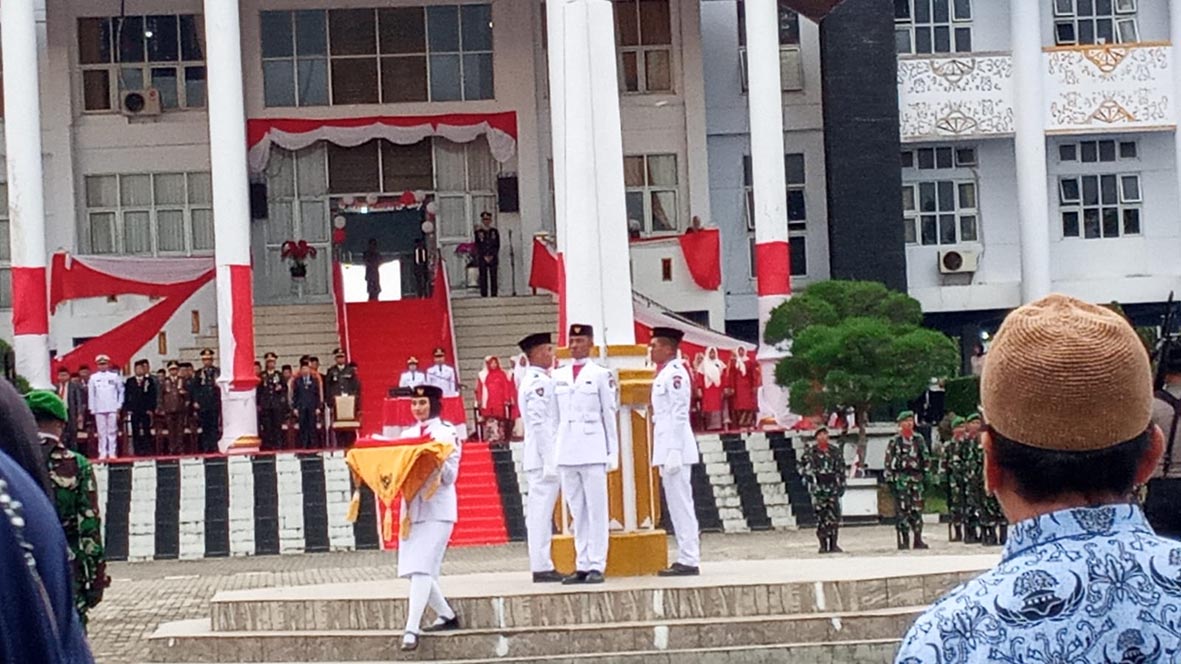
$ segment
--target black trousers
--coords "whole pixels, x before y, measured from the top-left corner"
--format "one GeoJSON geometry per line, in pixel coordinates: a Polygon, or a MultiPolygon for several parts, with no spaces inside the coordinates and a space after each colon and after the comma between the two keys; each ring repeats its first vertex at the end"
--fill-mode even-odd
{"type": "Polygon", "coordinates": [[[316,433],[316,410],[313,408],[298,408],[299,436],[300,446],[304,449],[311,449],[315,447],[316,433]]]}
{"type": "Polygon", "coordinates": [[[220,408],[202,408],[198,410],[198,420],[200,428],[199,447],[201,452],[210,454],[219,452],[218,443],[220,436],[220,408]]]}
{"type": "Polygon", "coordinates": [[[133,452],[137,456],[148,456],[154,454],[154,441],[151,432],[151,417],[149,411],[130,411],[130,420],[132,435],[133,452]]]}
{"type": "Polygon", "coordinates": [[[425,265],[416,265],[414,272],[416,287],[416,293],[418,297],[425,298],[430,296],[430,275],[425,265]]]}
{"type": "Polygon", "coordinates": [[[479,275],[478,280],[480,291],[482,297],[497,297],[498,293],[498,264],[489,264],[481,261],[479,268],[479,275]]]}
{"type": "Polygon", "coordinates": [[[260,427],[261,449],[266,450],[278,450],[283,448],[283,431],[282,426],[286,411],[285,407],[278,408],[262,408],[260,415],[260,427]]]}

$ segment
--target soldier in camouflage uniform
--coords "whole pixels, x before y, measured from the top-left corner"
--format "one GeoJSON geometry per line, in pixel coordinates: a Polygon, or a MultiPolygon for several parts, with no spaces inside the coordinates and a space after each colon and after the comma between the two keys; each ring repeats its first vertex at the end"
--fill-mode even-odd
{"type": "Polygon", "coordinates": [[[887,447],[885,461],[885,479],[892,491],[897,509],[896,527],[899,550],[911,548],[910,531],[914,532],[913,549],[929,549],[928,545],[922,541],[922,517],[925,474],[929,465],[929,453],[926,442],[921,435],[915,432],[915,417],[912,411],[906,410],[898,414],[899,434],[890,441],[887,447]]]}
{"type": "Polygon", "coordinates": [[[941,460],[941,472],[946,493],[949,518],[949,542],[958,542],[964,540],[965,492],[962,456],[962,447],[965,436],[965,418],[957,416],[951,421],[951,434],[943,446],[941,460]]]}
{"type": "Polygon", "coordinates": [[[820,544],[819,553],[838,553],[844,551],[837,545],[839,525],[841,516],[841,497],[845,494],[847,468],[841,447],[830,445],[828,430],[824,427],[819,427],[815,433],[816,443],[805,450],[800,460],[802,474],[812,498],[812,503],[817,520],[817,536],[820,544]]]}
{"type": "Polygon", "coordinates": [[[109,580],[106,574],[96,483],[92,467],[88,459],[79,453],[68,450],[61,441],[69,416],[64,402],[53,391],[39,390],[26,394],[26,402],[36,419],[50,478],[56,511],[63,527],[73,568],[74,601],[84,629],[87,623],[87,612],[101,601],[109,580]]]}
{"type": "Polygon", "coordinates": [[[981,417],[978,413],[973,413],[965,419],[966,432],[961,448],[961,461],[964,478],[965,503],[964,507],[966,528],[964,542],[970,544],[980,543],[983,530],[984,508],[986,496],[984,485],[984,461],[982,444],[980,439],[981,417]]]}

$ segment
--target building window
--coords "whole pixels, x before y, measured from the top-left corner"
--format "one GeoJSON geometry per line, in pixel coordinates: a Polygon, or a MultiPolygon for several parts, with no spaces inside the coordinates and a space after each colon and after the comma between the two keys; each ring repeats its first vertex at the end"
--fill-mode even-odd
{"type": "Polygon", "coordinates": [[[1132,43],[1139,41],[1136,11],[1136,0],[1053,0],[1054,12],[1055,40],[1057,45],[1132,43]]]}
{"type": "Polygon", "coordinates": [[[88,250],[94,254],[161,255],[207,254],[215,248],[210,174],[206,172],[180,173],[93,175],[85,177],[86,203],[85,238],[89,244],[88,250]]]}
{"type": "Polygon", "coordinates": [[[1060,209],[1064,237],[1079,237],[1087,239],[1108,238],[1141,234],[1141,216],[1142,194],[1139,175],[1134,174],[1105,174],[1061,177],[1059,181],[1060,209]]]}
{"type": "Polygon", "coordinates": [[[624,156],[624,169],[629,232],[644,234],[679,231],[677,158],[675,154],[654,154],[637,156],[624,156]]]}
{"type": "Polygon", "coordinates": [[[937,245],[953,245],[966,242],[978,242],[978,211],[976,182],[969,180],[952,180],[948,179],[904,184],[902,190],[904,217],[905,239],[908,244],[937,245]]]}
{"type": "Polygon", "coordinates": [[[972,17],[971,0],[894,0],[896,51],[901,54],[959,53],[972,51],[971,21],[972,17]]]}
{"type": "MultiPolygon", "coordinates": [[[[778,4],[781,86],[783,91],[795,91],[803,89],[803,76],[800,43],[799,14],[786,6],[783,0],[779,0],[778,4]]],[[[745,41],[745,6],[743,0],[737,0],[738,32],[742,86],[743,90],[748,90],[748,74],[749,64],[745,41]]]]}
{"type": "Polygon", "coordinates": [[[1061,143],[1058,150],[1060,162],[1099,163],[1112,163],[1125,160],[1135,160],[1138,156],[1138,147],[1136,141],[1096,140],[1088,140],[1079,142],[1061,143]]]}
{"type": "MultiPolygon", "coordinates": [[[[799,153],[785,154],[786,204],[791,256],[791,276],[803,276],[807,274],[806,248],[807,220],[806,187],[806,165],[804,155],[799,153]]],[[[755,228],[754,195],[751,157],[743,156],[744,199],[744,211],[748,232],[754,233],[755,228]]],[[[752,252],[752,278],[755,277],[752,252]]],[[[751,239],[753,252],[753,238],[752,234],[751,239]]]]}
{"type": "Polygon", "coordinates": [[[276,107],[494,99],[493,72],[492,14],[490,4],[472,4],[370,9],[345,9],[260,12],[265,105],[276,107]]]}
{"type": "Polygon", "coordinates": [[[78,19],[78,49],[81,68],[83,107],[87,111],[110,111],[119,109],[119,95],[120,91],[153,88],[158,91],[162,107],[168,109],[203,108],[205,104],[206,82],[204,31],[202,16],[191,14],[167,14],[161,15],[106,17],[86,17],[78,19]]]}
{"type": "Polygon", "coordinates": [[[8,208],[7,187],[6,183],[0,183],[0,309],[11,309],[12,303],[11,260],[9,213],[8,208]]]}
{"type": "Polygon", "coordinates": [[[673,91],[671,18],[669,0],[614,0],[614,12],[616,25],[621,91],[629,93],[656,93],[673,91]]]}
{"type": "Polygon", "coordinates": [[[941,146],[902,150],[901,155],[901,167],[905,169],[933,170],[974,167],[978,165],[977,154],[974,147],[961,147],[941,146]]]}

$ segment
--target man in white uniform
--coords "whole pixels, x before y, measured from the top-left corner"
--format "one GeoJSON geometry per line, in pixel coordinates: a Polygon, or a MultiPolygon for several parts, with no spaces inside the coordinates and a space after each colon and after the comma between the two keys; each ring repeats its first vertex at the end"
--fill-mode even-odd
{"type": "Polygon", "coordinates": [[[553,381],[548,373],[553,361],[553,347],[550,333],[537,333],[525,337],[518,344],[528,359],[528,364],[519,380],[518,401],[524,423],[524,456],[523,465],[528,481],[528,496],[526,522],[530,566],[534,583],[562,582],[564,577],[554,569],[551,549],[554,510],[560,488],[556,452],[556,439],[559,416],[553,381]]]}
{"type": "Polygon", "coordinates": [[[562,581],[566,585],[603,582],[609,541],[607,473],[616,470],[619,464],[617,418],[618,396],[613,372],[588,360],[593,344],[593,329],[590,325],[575,324],[570,326],[568,336],[572,362],[554,371],[553,378],[559,411],[559,426],[557,440],[557,457],[562,491],[572,517],[576,552],[576,573],[562,581]]]}
{"type": "Polygon", "coordinates": [[[458,396],[460,387],[455,369],[447,364],[445,351],[441,348],[436,348],[433,353],[434,364],[426,370],[426,383],[441,389],[444,397],[451,397],[458,396]]]}
{"type": "Polygon", "coordinates": [[[685,333],[672,328],[658,327],[653,329],[650,347],[652,360],[658,367],[651,394],[653,425],[653,449],[652,466],[659,468],[669,513],[675,531],[678,548],[677,560],[672,566],[659,572],[659,576],[693,576],[699,574],[699,529],[692,492],[691,466],[700,460],[699,450],[690,424],[691,380],[684,363],[678,356],[678,346],[685,333]]]}
{"type": "Polygon", "coordinates": [[[399,543],[397,568],[399,576],[410,579],[410,587],[407,608],[407,618],[401,648],[404,652],[417,650],[420,631],[429,633],[456,630],[461,627],[459,618],[442,593],[438,581],[447,546],[458,516],[456,485],[462,451],[462,444],[453,425],[441,419],[442,395],[438,389],[427,385],[414,386],[410,410],[416,422],[402,432],[402,439],[428,437],[435,442],[450,443],[456,447],[438,471],[439,484],[434,493],[420,492],[407,504],[403,499],[401,515],[408,514],[411,524],[409,536],[399,543]],[[435,612],[436,620],[425,628],[420,627],[427,606],[435,612]]]}
{"type": "Polygon", "coordinates": [[[94,415],[99,444],[99,459],[115,458],[117,453],[118,415],[123,403],[125,385],[119,375],[110,365],[110,360],[107,355],[101,354],[96,357],[97,372],[91,376],[88,385],[88,400],[90,412],[94,415]]]}
{"type": "Polygon", "coordinates": [[[412,356],[407,359],[407,371],[403,372],[400,377],[398,387],[401,388],[413,388],[426,383],[427,379],[425,374],[418,370],[418,361],[416,357],[412,356]]]}

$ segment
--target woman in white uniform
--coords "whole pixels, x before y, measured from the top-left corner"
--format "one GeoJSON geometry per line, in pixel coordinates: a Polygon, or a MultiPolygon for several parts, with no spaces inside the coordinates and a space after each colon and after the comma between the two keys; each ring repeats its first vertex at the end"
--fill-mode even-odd
{"type": "Polygon", "coordinates": [[[461,453],[461,443],[452,425],[440,419],[443,392],[436,386],[420,385],[413,388],[411,411],[417,422],[403,431],[402,438],[415,438],[426,436],[434,441],[453,444],[455,449],[438,471],[440,484],[431,496],[418,495],[408,504],[403,500],[402,514],[409,514],[411,525],[408,538],[400,542],[398,552],[398,575],[410,580],[407,619],[401,649],[405,651],[417,650],[420,632],[436,632],[460,629],[459,618],[442,594],[438,581],[446,549],[457,518],[457,497],[455,484],[458,476],[461,453]],[[437,616],[436,622],[425,628],[421,628],[422,617],[428,604],[437,616]]]}

